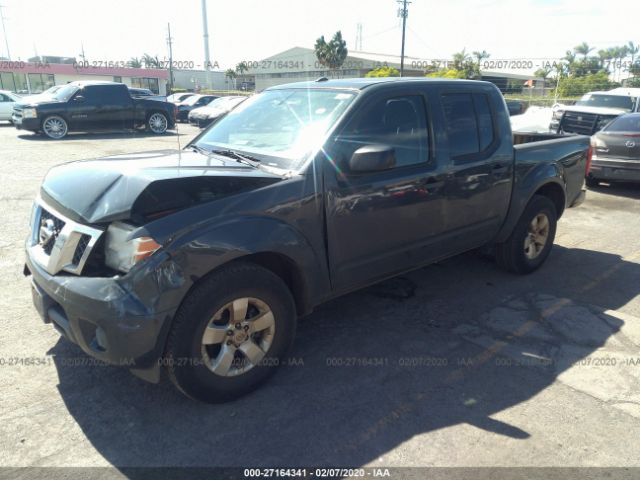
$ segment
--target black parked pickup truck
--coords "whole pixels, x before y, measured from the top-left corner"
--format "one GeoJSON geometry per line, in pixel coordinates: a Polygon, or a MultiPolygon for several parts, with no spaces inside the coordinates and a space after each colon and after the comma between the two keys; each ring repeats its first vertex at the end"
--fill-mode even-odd
{"type": "Polygon", "coordinates": [[[80,81],[69,83],[59,89],[52,95],[39,99],[33,98],[25,103],[18,103],[14,106],[12,121],[16,128],[43,133],[51,139],[60,139],[66,136],[69,131],[121,130],[145,127],[154,134],[161,134],[175,126],[175,105],[168,102],[154,99],[132,98],[126,85],[113,82],[80,81]]]}
{"type": "MultiPolygon", "coordinates": [[[[274,87],[248,99],[180,151],[160,151],[68,163],[49,170],[33,208],[32,231],[26,243],[26,275],[31,275],[34,303],[42,318],[91,356],[127,367],[142,378],[158,382],[164,369],[178,388],[190,397],[209,402],[227,401],[253,389],[272,373],[293,341],[297,319],[328,299],[418,267],[482,246],[491,246],[500,265],[515,273],[533,272],[545,261],[553,244],[557,221],[566,209],[581,202],[590,149],[588,137],[573,136],[514,145],[507,108],[498,88],[486,82],[427,79],[322,80],[274,87]]],[[[540,138],[517,137],[519,144],[540,138]]]]}

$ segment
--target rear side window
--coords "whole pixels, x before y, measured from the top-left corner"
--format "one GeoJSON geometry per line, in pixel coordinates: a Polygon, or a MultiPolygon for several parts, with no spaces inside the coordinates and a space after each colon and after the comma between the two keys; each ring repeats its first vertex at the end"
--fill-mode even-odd
{"type": "Polygon", "coordinates": [[[456,161],[475,160],[479,154],[487,150],[493,144],[495,136],[492,112],[487,95],[466,93],[442,94],[441,100],[444,111],[451,157],[456,161]]]}
{"type": "Polygon", "coordinates": [[[100,85],[88,86],[84,88],[84,93],[85,97],[88,101],[107,104],[111,103],[115,103],[117,104],[127,102],[131,98],[128,89],[125,85],[121,84],[122,85],[100,85]]]}
{"type": "Polygon", "coordinates": [[[603,131],[610,132],[627,132],[640,133],[640,115],[634,114],[619,117],[609,124],[603,131]]]}

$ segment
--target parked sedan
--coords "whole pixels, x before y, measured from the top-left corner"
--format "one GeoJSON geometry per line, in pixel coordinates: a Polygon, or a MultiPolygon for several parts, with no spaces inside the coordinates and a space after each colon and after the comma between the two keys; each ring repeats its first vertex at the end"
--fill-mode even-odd
{"type": "Polygon", "coordinates": [[[170,95],[167,97],[167,101],[172,102],[170,103],[178,104],[184,101],[195,94],[191,92],[184,92],[182,93],[177,93],[170,95]]]}
{"type": "Polygon", "coordinates": [[[591,166],[587,178],[587,185],[592,187],[597,185],[600,181],[613,181],[640,182],[640,113],[630,113],[618,117],[612,121],[604,128],[592,137],[592,143],[593,153],[591,166]]]}
{"type": "Polygon", "coordinates": [[[20,97],[11,92],[3,90],[0,90],[0,121],[12,121],[11,118],[13,110],[14,104],[18,101],[20,97]]]}
{"type": "Polygon", "coordinates": [[[212,95],[203,95],[197,94],[192,96],[191,96],[184,101],[178,104],[178,108],[176,118],[177,122],[187,122],[189,113],[194,109],[200,107],[207,105],[219,97],[212,95]]]}
{"type": "Polygon", "coordinates": [[[189,123],[204,128],[214,122],[221,118],[247,98],[244,96],[227,96],[225,97],[217,98],[206,106],[197,108],[191,111],[188,116],[189,123]]]}

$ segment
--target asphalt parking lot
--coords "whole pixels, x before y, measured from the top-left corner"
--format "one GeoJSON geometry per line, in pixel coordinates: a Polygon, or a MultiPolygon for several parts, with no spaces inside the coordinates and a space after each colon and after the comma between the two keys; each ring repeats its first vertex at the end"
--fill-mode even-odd
{"type": "Polygon", "coordinates": [[[4,124],[0,126],[0,208],[3,224],[0,246],[0,307],[3,330],[0,342],[0,466],[423,466],[639,466],[640,458],[640,186],[604,186],[590,192],[583,206],[567,211],[559,225],[555,248],[543,269],[522,278],[502,272],[491,261],[475,253],[466,254],[333,301],[321,307],[300,323],[296,344],[287,365],[262,389],[233,403],[214,406],[189,401],[167,384],[149,385],[121,369],[96,364],[41,321],[31,304],[29,281],[22,275],[23,248],[32,200],[48,167],[67,161],[134,151],[173,148],[185,144],[198,130],[181,124],[178,133],[158,137],[144,134],[71,135],[62,141],[50,141],[4,124]]]}

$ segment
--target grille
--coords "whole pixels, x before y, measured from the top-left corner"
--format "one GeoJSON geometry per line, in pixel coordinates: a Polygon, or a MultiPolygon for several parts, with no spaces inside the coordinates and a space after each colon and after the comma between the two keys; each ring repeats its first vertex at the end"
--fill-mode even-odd
{"type": "Polygon", "coordinates": [[[78,265],[84,254],[88,246],[92,236],[86,234],[82,234],[75,251],[73,257],[73,261],[72,261],[74,265],[78,265]]]}
{"type": "MultiPolygon", "coordinates": [[[[42,209],[40,215],[40,224],[34,226],[38,231],[40,227],[45,220],[52,220],[54,224],[55,233],[53,238],[43,249],[47,255],[50,255],[56,240],[57,236],[62,229],[65,225],[65,222],[44,209],[42,209]]],[[[39,233],[36,231],[36,235],[39,233]]]]}
{"type": "Polygon", "coordinates": [[[574,133],[588,135],[595,133],[598,120],[598,115],[594,114],[566,111],[561,122],[561,130],[568,133],[574,133]]]}

